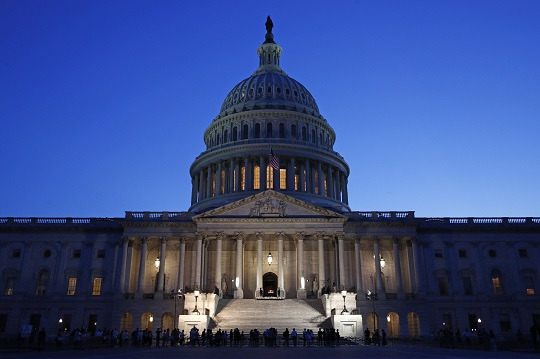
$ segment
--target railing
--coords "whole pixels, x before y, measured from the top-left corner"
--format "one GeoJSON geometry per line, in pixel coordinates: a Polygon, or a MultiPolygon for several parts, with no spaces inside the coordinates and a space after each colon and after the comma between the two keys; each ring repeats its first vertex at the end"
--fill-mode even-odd
{"type": "Polygon", "coordinates": [[[125,300],[131,300],[135,299],[135,293],[124,293],[123,297],[124,297],[125,300]]]}
{"type": "Polygon", "coordinates": [[[155,296],[155,293],[143,293],[143,299],[146,300],[154,300],[155,296]]]}
{"type": "Polygon", "coordinates": [[[0,224],[89,224],[108,221],[113,221],[113,219],[107,218],[73,218],[69,217],[63,218],[47,218],[27,217],[23,218],[15,217],[5,217],[0,219],[0,224]]]}
{"type": "Polygon", "coordinates": [[[128,219],[152,220],[176,220],[187,219],[191,218],[189,212],[166,212],[168,211],[160,212],[137,212],[125,211],[125,218],[128,219]]]}
{"type": "Polygon", "coordinates": [[[440,218],[417,218],[421,221],[427,223],[433,223],[456,224],[534,224],[540,224],[540,218],[526,217],[482,217],[478,218],[472,217],[459,217],[455,218],[445,217],[440,218]]]}
{"type": "Polygon", "coordinates": [[[402,219],[411,219],[415,218],[414,211],[391,211],[383,212],[374,211],[370,212],[350,212],[344,214],[350,217],[354,217],[358,216],[364,218],[374,220],[402,219]]]}

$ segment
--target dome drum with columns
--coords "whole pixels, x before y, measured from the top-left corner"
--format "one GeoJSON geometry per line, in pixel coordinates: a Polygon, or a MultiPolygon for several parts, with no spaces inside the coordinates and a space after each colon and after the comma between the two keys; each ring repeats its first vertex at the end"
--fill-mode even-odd
{"type": "Polygon", "coordinates": [[[343,157],[333,150],[336,135],[333,129],[321,115],[313,97],[303,85],[288,76],[280,67],[281,47],[274,42],[271,27],[267,27],[266,41],[258,48],[259,67],[252,75],[235,86],[226,97],[219,114],[205,131],[204,138],[207,150],[197,157],[191,167],[192,188],[191,211],[200,212],[223,205],[268,189],[283,191],[292,196],[313,204],[339,211],[349,211],[347,187],[349,168],[343,157]],[[279,162],[279,170],[271,168],[269,160],[271,150],[279,162]]]}

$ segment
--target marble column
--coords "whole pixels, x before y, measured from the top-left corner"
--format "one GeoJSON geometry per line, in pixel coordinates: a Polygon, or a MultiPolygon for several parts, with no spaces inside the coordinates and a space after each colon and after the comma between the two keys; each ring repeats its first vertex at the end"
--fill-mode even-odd
{"type": "Polygon", "coordinates": [[[195,289],[201,290],[201,280],[202,258],[202,249],[204,234],[200,232],[197,232],[196,248],[195,269],[195,289]]]}
{"type": "Polygon", "coordinates": [[[222,266],[222,242],[224,235],[222,232],[220,232],[216,234],[216,252],[215,273],[214,285],[217,288],[219,292],[221,297],[223,297],[222,289],[221,288],[222,266]]]}
{"type": "Polygon", "coordinates": [[[191,205],[193,205],[197,201],[198,183],[198,178],[197,174],[194,174],[192,178],[192,190],[191,201],[191,205]]]}
{"type": "Polygon", "coordinates": [[[206,196],[207,198],[211,198],[212,196],[212,165],[209,165],[207,168],[207,172],[206,191],[206,196]]]}
{"type": "Polygon", "coordinates": [[[244,233],[238,231],[237,235],[236,248],[236,276],[235,281],[236,289],[234,293],[234,298],[243,298],[243,245],[244,233]]]}
{"type": "Polygon", "coordinates": [[[333,178],[332,167],[329,165],[328,164],[327,171],[327,197],[332,198],[334,198],[334,187],[333,178]]]}
{"type": "Polygon", "coordinates": [[[291,157],[288,169],[287,178],[287,190],[290,191],[294,191],[295,189],[295,161],[294,157],[291,157]]]}
{"type": "Polygon", "coordinates": [[[273,171],[273,189],[277,191],[280,189],[280,170],[278,169],[279,170],[273,169],[272,167],[269,169],[273,171]]]}
{"type": "Polygon", "coordinates": [[[345,265],[344,244],[344,237],[343,233],[339,233],[337,236],[338,242],[338,253],[339,267],[338,265],[339,271],[339,289],[342,290],[346,290],[347,288],[346,278],[345,271],[345,265]]]}
{"type": "Polygon", "coordinates": [[[262,266],[263,256],[263,234],[262,232],[258,232],[256,233],[257,245],[257,264],[256,281],[255,296],[257,296],[259,292],[259,289],[262,288],[263,284],[262,277],[263,273],[262,272],[263,264],[262,266]]]}
{"type": "Polygon", "coordinates": [[[249,157],[245,157],[244,160],[244,190],[247,191],[248,191],[252,189],[252,182],[250,172],[251,172],[250,167],[250,161],[249,157]]]}
{"type": "Polygon", "coordinates": [[[199,172],[199,183],[198,190],[199,194],[198,201],[205,199],[204,182],[204,173],[202,169],[199,172]]]}
{"type": "Polygon", "coordinates": [[[278,241],[278,289],[280,289],[282,297],[283,296],[285,295],[284,283],[283,259],[283,240],[284,234],[283,232],[279,232],[277,233],[278,241]]]}
{"type": "Polygon", "coordinates": [[[299,184],[298,188],[299,192],[304,192],[305,186],[305,176],[304,167],[305,166],[301,165],[299,167],[299,184]]]}
{"type": "Polygon", "coordinates": [[[121,292],[125,292],[125,279],[126,275],[127,257],[129,238],[127,237],[123,237],[122,240],[122,245],[123,243],[122,250],[122,264],[120,277],[119,290],[121,292]]]}
{"type": "Polygon", "coordinates": [[[185,262],[185,241],[186,241],[184,237],[182,237],[179,241],[179,252],[178,257],[179,259],[178,268],[177,289],[184,289],[184,284],[185,262]]]}
{"type": "Polygon", "coordinates": [[[305,175],[305,181],[306,185],[305,186],[305,192],[310,193],[311,193],[311,186],[312,182],[310,166],[309,159],[306,158],[304,163],[305,175]]]}
{"type": "Polygon", "coordinates": [[[158,276],[157,285],[157,292],[163,292],[164,282],[165,267],[166,245],[167,238],[165,237],[161,237],[160,240],[160,259],[158,276]]]}
{"type": "Polygon", "coordinates": [[[404,297],[403,288],[400,259],[399,244],[399,237],[393,237],[393,246],[395,266],[396,287],[396,291],[398,298],[398,299],[402,299],[404,297]]]}
{"type": "Polygon", "coordinates": [[[419,271],[418,267],[419,263],[419,253],[416,236],[415,237],[411,239],[413,258],[414,272],[413,272],[415,283],[415,291],[418,295],[421,291],[421,285],[419,275],[419,271]]]}
{"type": "Polygon", "coordinates": [[[240,174],[241,176],[240,169],[240,159],[237,159],[235,162],[235,176],[234,187],[234,191],[236,192],[240,191],[240,174]]]}
{"type": "Polygon", "coordinates": [[[306,299],[307,295],[305,287],[306,280],[304,270],[304,253],[303,242],[304,234],[300,232],[295,234],[295,238],[297,246],[297,299],[306,299]]]}
{"type": "Polygon", "coordinates": [[[233,193],[235,189],[234,174],[234,167],[235,169],[234,159],[231,159],[229,163],[229,167],[228,184],[229,184],[228,188],[228,193],[233,193]]]}
{"type": "Polygon", "coordinates": [[[142,239],[141,237],[141,251],[140,262],[138,279],[137,290],[138,293],[143,293],[144,289],[145,271],[146,254],[147,250],[147,242],[148,238],[147,237],[143,237],[142,239]]]}
{"type": "Polygon", "coordinates": [[[380,241],[379,237],[375,237],[373,238],[374,242],[374,251],[375,255],[374,262],[375,262],[376,284],[375,292],[384,292],[382,277],[382,274],[380,262],[380,241]]]}
{"type": "Polygon", "coordinates": [[[260,187],[261,191],[265,190],[266,188],[266,167],[265,158],[264,156],[260,156],[259,162],[260,170],[260,187]]]}
{"type": "Polygon", "coordinates": [[[322,165],[321,161],[318,161],[317,165],[318,179],[318,194],[323,196],[325,195],[324,186],[324,176],[322,170],[322,165]]]}
{"type": "Polygon", "coordinates": [[[364,293],[363,285],[362,280],[362,276],[361,255],[361,248],[360,237],[357,237],[355,241],[355,256],[356,262],[355,260],[356,269],[355,267],[356,277],[356,292],[359,293],[364,293]]]}
{"type": "Polygon", "coordinates": [[[343,178],[342,182],[343,186],[342,191],[342,202],[348,205],[348,192],[347,188],[348,184],[348,180],[346,176],[342,173],[343,178]]]}
{"type": "Polygon", "coordinates": [[[325,266],[324,238],[322,233],[318,233],[317,232],[316,237],[318,241],[318,251],[319,263],[318,270],[319,274],[318,283],[319,281],[318,295],[320,296],[321,293],[323,289],[326,285],[325,266]]]}

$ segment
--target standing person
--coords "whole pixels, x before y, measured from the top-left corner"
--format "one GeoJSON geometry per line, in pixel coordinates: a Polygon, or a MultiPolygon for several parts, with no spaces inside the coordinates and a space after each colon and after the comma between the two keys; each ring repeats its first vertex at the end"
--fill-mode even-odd
{"type": "Polygon", "coordinates": [[[490,351],[497,351],[497,348],[495,336],[492,330],[490,330],[489,333],[490,351]]]}
{"type": "Polygon", "coordinates": [[[366,328],[366,330],[364,332],[364,345],[370,345],[371,343],[370,336],[371,334],[368,328],[366,328]]]}
{"type": "Polygon", "coordinates": [[[297,333],[295,329],[294,327],[291,333],[291,337],[293,342],[293,344],[296,348],[297,344],[297,333]]]}
{"type": "Polygon", "coordinates": [[[387,335],[385,330],[383,328],[382,331],[382,346],[386,346],[387,345],[387,341],[386,337],[387,335]]]}
{"type": "Polygon", "coordinates": [[[161,328],[157,328],[156,333],[156,347],[160,347],[161,334],[162,332],[161,328]]]}
{"type": "Polygon", "coordinates": [[[287,327],[286,329],[283,333],[284,345],[288,347],[289,345],[289,331],[287,327]]]}
{"type": "Polygon", "coordinates": [[[307,331],[304,327],[303,334],[303,346],[306,346],[306,341],[307,331]]]}
{"type": "Polygon", "coordinates": [[[264,293],[262,287],[261,287],[259,291],[260,297],[263,297],[264,295],[264,293]]]}

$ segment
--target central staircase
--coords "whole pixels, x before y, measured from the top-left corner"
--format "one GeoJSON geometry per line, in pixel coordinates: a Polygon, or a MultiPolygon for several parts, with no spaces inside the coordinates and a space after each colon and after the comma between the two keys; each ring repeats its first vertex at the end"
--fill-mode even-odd
{"type": "Polygon", "coordinates": [[[288,328],[290,332],[294,327],[300,334],[304,328],[317,331],[319,327],[332,326],[326,322],[326,319],[321,300],[315,299],[309,299],[305,300],[297,299],[273,300],[237,299],[220,299],[218,305],[214,319],[214,323],[210,324],[210,328],[219,328],[227,330],[236,328],[247,333],[252,329],[257,329],[261,332],[268,328],[275,327],[279,333],[288,328]]]}

